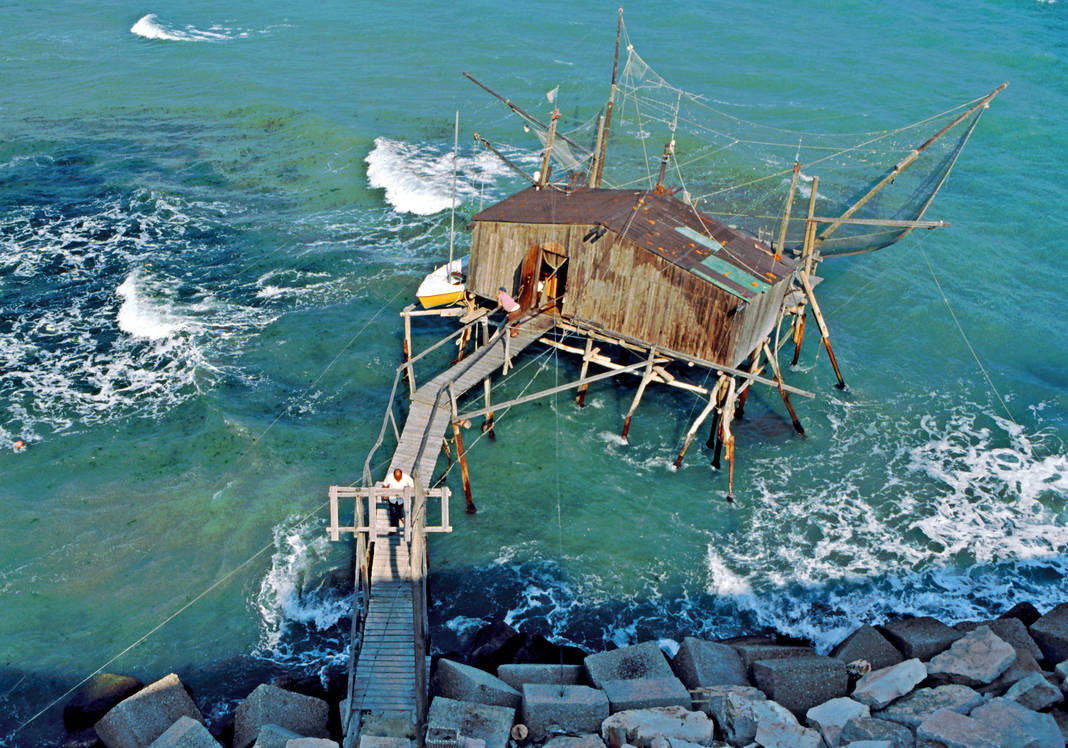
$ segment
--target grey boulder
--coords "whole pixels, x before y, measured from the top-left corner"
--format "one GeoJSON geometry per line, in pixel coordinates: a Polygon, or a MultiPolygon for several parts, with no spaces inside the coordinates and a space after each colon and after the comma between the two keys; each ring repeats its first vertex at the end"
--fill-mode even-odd
{"type": "Polygon", "coordinates": [[[238,707],[235,712],[234,748],[246,748],[254,743],[262,727],[267,724],[274,724],[306,737],[328,737],[327,725],[329,713],[329,705],[321,699],[289,691],[262,683],[238,707]]]}
{"type": "Polygon", "coordinates": [[[455,700],[519,708],[522,698],[520,692],[504,681],[488,673],[473,667],[445,659],[439,659],[430,687],[431,696],[443,696],[455,700]]]}
{"type": "Polygon", "coordinates": [[[182,717],[188,717],[203,723],[203,717],[176,675],[172,673],[142,689],[113,707],[95,726],[96,733],[108,748],[146,748],[182,717]]]}
{"type": "Polygon", "coordinates": [[[960,632],[931,617],[914,617],[888,622],[879,629],[893,646],[907,658],[927,660],[945,649],[962,636],[960,632]]]}
{"type": "Polygon", "coordinates": [[[946,676],[956,679],[967,685],[981,685],[988,684],[1008,669],[1016,659],[1016,650],[1006,642],[995,635],[988,626],[980,626],[953,643],[949,649],[932,658],[926,667],[930,676],[946,676]]]}

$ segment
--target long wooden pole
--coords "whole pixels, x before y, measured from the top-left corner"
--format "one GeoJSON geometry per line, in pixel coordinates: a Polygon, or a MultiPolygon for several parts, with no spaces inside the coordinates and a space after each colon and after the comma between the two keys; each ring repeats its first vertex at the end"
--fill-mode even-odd
{"type": "Polygon", "coordinates": [[[789,394],[782,388],[782,376],[774,353],[770,349],[766,338],[762,347],[772,369],[780,395],[790,415],[794,429],[799,435],[804,436],[804,430],[789,399],[789,394]]]}
{"type": "Polygon", "coordinates": [[[556,133],[557,120],[559,119],[559,113],[558,109],[554,108],[551,119],[546,141],[545,150],[542,161],[538,182],[539,189],[545,187],[549,180],[549,174],[551,167],[551,156],[553,144],[556,133]]]}
{"type": "MultiPolygon", "coordinates": [[[[519,107],[509,100],[476,79],[464,71],[462,75],[504,103],[514,112],[531,123],[548,131],[548,126],[528,112],[519,107]]],[[[588,148],[577,143],[561,133],[560,138],[586,155],[591,155],[588,148]]]]}
{"type": "Polygon", "coordinates": [[[628,435],[632,417],[636,410],[646,388],[653,375],[653,368],[656,358],[655,347],[649,350],[649,356],[643,376],[636,393],[635,397],[625,418],[624,426],[621,435],[624,441],[628,441],[628,435]]]}
{"type": "Polygon", "coordinates": [[[800,173],[800,162],[795,159],[790,187],[785,206],[777,242],[775,246],[775,253],[781,256],[784,252],[784,247],[785,239],[791,215],[792,205],[794,198],[800,173]]]}
{"type": "Polygon", "coordinates": [[[715,386],[709,396],[708,402],[691,426],[687,433],[683,444],[674,462],[674,468],[679,468],[688,449],[705,419],[715,410],[717,400],[721,386],[724,385],[725,375],[720,375],[715,386]]]}
{"type": "MultiPolygon", "coordinates": [[[[585,351],[583,354],[582,363],[580,371],[580,380],[584,380],[587,374],[590,360],[593,350],[593,337],[587,337],[585,351]]],[[[585,383],[579,386],[578,392],[576,398],[576,403],[578,408],[584,408],[588,385],[585,383]]]]}
{"type": "Polygon", "coordinates": [[[845,389],[845,384],[837,362],[829,341],[829,330],[824,319],[807,275],[803,270],[798,274],[807,295],[812,306],[813,312],[821,332],[823,342],[826,349],[836,376],[838,381],[836,385],[838,389],[845,389]]]}
{"type": "Polygon", "coordinates": [[[611,81],[610,95],[606,107],[602,132],[600,139],[600,150],[596,156],[595,171],[590,187],[599,188],[602,180],[607,144],[610,132],[614,100],[617,90],[617,77],[619,53],[623,20],[623,10],[621,6],[618,12],[617,33],[611,81]]]}
{"type": "Polygon", "coordinates": [[[891,171],[863,196],[850,206],[842,215],[819,235],[817,242],[823,241],[842,225],[843,220],[850,217],[918,158],[920,154],[949,131],[980,109],[988,106],[990,101],[1009,85],[1005,82],[966,111],[936,133],[921,145],[914,149],[904,158],[895,165],[891,171]]]}
{"type": "Polygon", "coordinates": [[[458,460],[461,470],[462,481],[465,495],[466,511],[469,515],[478,512],[472,500],[469,474],[466,457],[466,453],[461,432],[461,420],[458,416],[457,402],[451,381],[448,386],[452,416],[452,425],[458,460]]]}

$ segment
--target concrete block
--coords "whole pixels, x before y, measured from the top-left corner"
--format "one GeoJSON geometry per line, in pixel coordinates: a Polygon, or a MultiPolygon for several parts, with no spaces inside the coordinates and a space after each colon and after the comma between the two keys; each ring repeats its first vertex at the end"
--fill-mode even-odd
{"type": "Polygon", "coordinates": [[[584,685],[584,667],[580,665],[515,664],[504,664],[498,668],[497,677],[518,691],[522,692],[522,686],[528,683],[543,683],[561,685],[584,685]]]}
{"type": "Polygon", "coordinates": [[[639,748],[650,748],[652,740],[659,736],[666,738],[674,744],[678,741],[704,745],[711,744],[715,730],[715,724],[708,716],[700,712],[692,712],[682,707],[674,706],[648,709],[623,711],[612,715],[602,722],[600,735],[606,742],[610,742],[609,736],[613,734],[625,736],[626,743],[639,748]]]}
{"type": "Polygon", "coordinates": [[[1015,605],[1007,611],[999,616],[999,619],[1018,618],[1027,628],[1042,616],[1037,609],[1030,603],[1026,602],[1022,602],[1015,605]]]}
{"type": "Polygon", "coordinates": [[[774,701],[768,700],[754,704],[757,720],[756,742],[765,748],[821,748],[823,741],[818,731],[801,726],[790,711],[774,701]]]}
{"type": "Polygon", "coordinates": [[[970,717],[995,731],[998,736],[999,745],[1008,748],[1064,748],[1065,744],[1064,739],[1056,722],[1050,714],[1036,712],[1003,698],[994,698],[973,710],[970,717]]]}
{"type": "Polygon", "coordinates": [[[305,737],[292,739],[287,742],[285,748],[341,748],[335,741],[325,738],[305,737]]]}
{"type": "Polygon", "coordinates": [[[930,688],[919,689],[895,701],[885,708],[875,712],[872,716],[905,725],[914,729],[929,715],[942,710],[949,710],[966,715],[985,701],[981,695],[967,686],[953,684],[930,688]]]}
{"type": "Polygon", "coordinates": [[[930,617],[917,617],[888,622],[878,629],[905,658],[914,658],[925,661],[946,649],[964,634],[930,617]]]}
{"type": "Polygon", "coordinates": [[[219,744],[201,722],[188,716],[182,716],[151,744],[148,748],[221,748],[219,744]]]}
{"type": "Polygon", "coordinates": [[[561,736],[548,740],[542,748],[606,748],[604,741],[596,734],[584,734],[575,736],[561,736]]]}
{"type": "Polygon", "coordinates": [[[314,737],[328,737],[327,727],[329,708],[327,702],[317,698],[296,693],[261,683],[238,707],[235,712],[234,748],[246,748],[252,745],[264,724],[272,724],[291,730],[301,736],[314,737]]]}
{"type": "Polygon", "coordinates": [[[893,748],[892,742],[888,740],[861,740],[859,741],[853,741],[842,747],[844,748],[893,748]]]}
{"type": "Polygon", "coordinates": [[[602,691],[579,685],[562,686],[547,684],[527,684],[523,686],[521,721],[528,727],[532,740],[543,740],[554,732],[574,734],[595,732],[600,729],[601,724],[609,715],[609,700],[602,691]]]}
{"type": "Polygon", "coordinates": [[[691,637],[685,637],[671,662],[671,666],[675,674],[687,688],[692,689],[711,686],[734,685],[749,686],[746,668],[736,650],[728,645],[705,641],[691,637]]]}
{"type": "Polygon", "coordinates": [[[750,673],[753,663],[760,660],[766,660],[813,656],[817,653],[810,647],[787,645],[768,644],[759,642],[755,643],[742,642],[729,644],[740,656],[747,673],[750,673]]]}
{"type": "Polygon", "coordinates": [[[766,696],[759,689],[743,686],[721,686],[707,688],[707,702],[703,707],[704,711],[712,717],[722,732],[725,740],[733,745],[746,745],[754,740],[757,727],[757,712],[755,708],[756,703],[766,701],[766,696]]]}
{"type": "Polygon", "coordinates": [[[64,707],[63,712],[64,726],[68,733],[91,727],[116,705],[143,688],[144,684],[136,678],[108,673],[99,673],[90,679],[64,707]]]}
{"type": "Polygon", "coordinates": [[[516,710],[510,707],[489,705],[454,700],[439,695],[432,700],[428,713],[427,724],[429,728],[454,729],[461,736],[483,740],[486,748],[506,748],[511,728],[514,723],[516,710]]]}
{"type": "Polygon", "coordinates": [[[1033,673],[1016,683],[1005,693],[1004,697],[1034,711],[1040,711],[1059,703],[1065,700],[1060,690],[1050,683],[1042,673],[1033,673]]]}
{"type": "Polygon", "coordinates": [[[108,748],[145,748],[182,717],[186,716],[203,723],[203,717],[176,675],[172,673],[125,699],[110,710],[94,727],[98,735],[108,748]]]}
{"type": "Polygon", "coordinates": [[[606,681],[601,688],[608,699],[612,713],[626,710],[673,706],[680,706],[690,709],[692,702],[691,696],[683,683],[673,676],[669,677],[606,681]]]}
{"type": "Polygon", "coordinates": [[[286,729],[274,724],[266,724],[261,726],[255,742],[253,748],[284,748],[290,739],[304,737],[291,730],[286,729]]]}
{"type": "Polygon", "coordinates": [[[874,709],[880,709],[885,707],[896,699],[909,693],[927,676],[926,665],[914,658],[895,665],[868,673],[858,681],[852,695],[854,699],[868,705],[874,709]]]}
{"type": "Polygon", "coordinates": [[[1019,619],[1010,617],[978,622],[969,621],[955,624],[954,628],[963,633],[967,633],[983,625],[989,628],[1000,638],[1018,650],[1022,649],[1027,651],[1037,660],[1043,657],[1042,652],[1028,632],[1026,625],[1019,619]]]}
{"type": "Polygon", "coordinates": [[[815,655],[807,657],[795,657],[773,660],[759,660],[753,663],[752,669],[754,684],[772,700],[787,708],[796,715],[804,715],[809,709],[832,699],[845,696],[849,686],[845,663],[835,658],[815,655]]]}
{"type": "Polygon", "coordinates": [[[847,663],[860,659],[867,660],[871,665],[873,671],[902,662],[904,658],[898,650],[880,633],[873,627],[869,625],[862,625],[831,650],[830,655],[847,663]]]}
{"type": "Polygon", "coordinates": [[[1062,603],[1055,607],[1029,626],[1029,632],[1046,659],[1051,663],[1059,663],[1068,659],[1068,603],[1062,603]]]}
{"type": "Polygon", "coordinates": [[[851,742],[873,740],[890,742],[893,748],[913,748],[915,741],[914,733],[908,728],[900,724],[870,717],[859,717],[848,721],[841,731],[840,738],[841,742],[845,744],[851,742]]]}
{"type": "Polygon", "coordinates": [[[917,728],[916,737],[918,746],[925,748],[997,748],[1007,745],[999,742],[997,733],[991,730],[988,726],[969,717],[950,710],[940,710],[928,716],[917,728]]]}
{"type": "Polygon", "coordinates": [[[374,736],[361,736],[359,739],[358,748],[412,748],[414,742],[408,738],[400,737],[374,736]]]}
{"type": "Polygon", "coordinates": [[[1016,659],[1017,653],[1013,647],[998,637],[987,626],[980,626],[956,641],[946,650],[932,658],[927,665],[928,676],[948,676],[955,681],[968,685],[984,685],[989,683],[1008,669],[1016,659]]]}
{"type": "Polygon", "coordinates": [[[976,688],[976,690],[985,695],[1001,696],[1014,684],[1033,673],[1042,673],[1041,668],[1035,658],[1026,650],[1017,648],[1015,660],[1008,669],[988,684],[976,688]]]}
{"type": "Polygon", "coordinates": [[[848,698],[841,697],[833,699],[809,709],[806,714],[806,722],[808,726],[817,729],[822,735],[829,748],[837,748],[840,744],[840,735],[846,723],[855,718],[870,716],[870,707],[848,698]]]}
{"type": "Polygon", "coordinates": [[[521,705],[521,695],[519,691],[495,676],[473,667],[445,659],[439,659],[430,687],[431,696],[442,696],[456,700],[517,708],[521,705]]]}
{"type": "Polygon", "coordinates": [[[666,658],[655,640],[606,652],[587,656],[584,661],[590,682],[600,689],[605,682],[645,678],[666,678],[675,677],[666,658]]]}

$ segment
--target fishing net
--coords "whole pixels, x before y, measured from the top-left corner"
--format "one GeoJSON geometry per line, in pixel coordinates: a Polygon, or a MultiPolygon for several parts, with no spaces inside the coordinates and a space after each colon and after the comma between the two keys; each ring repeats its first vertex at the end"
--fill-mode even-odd
{"type": "MultiPolygon", "coordinates": [[[[640,57],[625,36],[625,55],[618,77],[602,187],[650,189],[656,185],[667,143],[673,144],[666,161],[665,187],[707,214],[770,242],[777,242],[791,188],[795,160],[801,165],[782,250],[798,255],[803,243],[813,177],[820,177],[812,215],[836,219],[852,208],[850,219],[909,221],[921,220],[985,109],[979,98],[897,129],[846,134],[812,131],[792,119],[803,128],[791,129],[761,123],[748,116],[749,108],[710,99],[673,86],[640,57]],[[888,181],[896,165],[908,159],[908,166],[888,181]]],[[[559,173],[570,173],[575,181],[587,181],[592,165],[601,114],[580,118],[577,110],[561,114],[553,147],[554,181],[564,181],[559,173]]],[[[818,252],[825,257],[877,250],[902,238],[911,228],[868,224],[835,224],[825,221],[818,224],[818,252]]],[[[545,147],[547,121],[524,118],[526,126],[545,147]]]]}

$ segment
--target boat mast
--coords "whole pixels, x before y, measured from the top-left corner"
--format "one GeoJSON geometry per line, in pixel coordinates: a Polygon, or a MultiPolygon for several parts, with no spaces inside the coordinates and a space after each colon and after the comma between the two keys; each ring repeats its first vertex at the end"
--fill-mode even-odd
{"type": "Polygon", "coordinates": [[[452,185],[452,192],[451,203],[452,207],[450,221],[449,263],[447,267],[446,278],[451,280],[452,266],[454,254],[455,221],[456,197],[457,167],[458,139],[458,121],[459,113],[457,109],[455,116],[452,185]]]}
{"type": "Polygon", "coordinates": [[[610,93],[598,139],[599,146],[591,172],[590,186],[596,188],[600,187],[603,173],[604,163],[608,137],[610,130],[614,100],[617,90],[617,76],[619,52],[623,21],[623,9],[621,5],[618,11],[617,34],[612,72],[610,93]]]}

